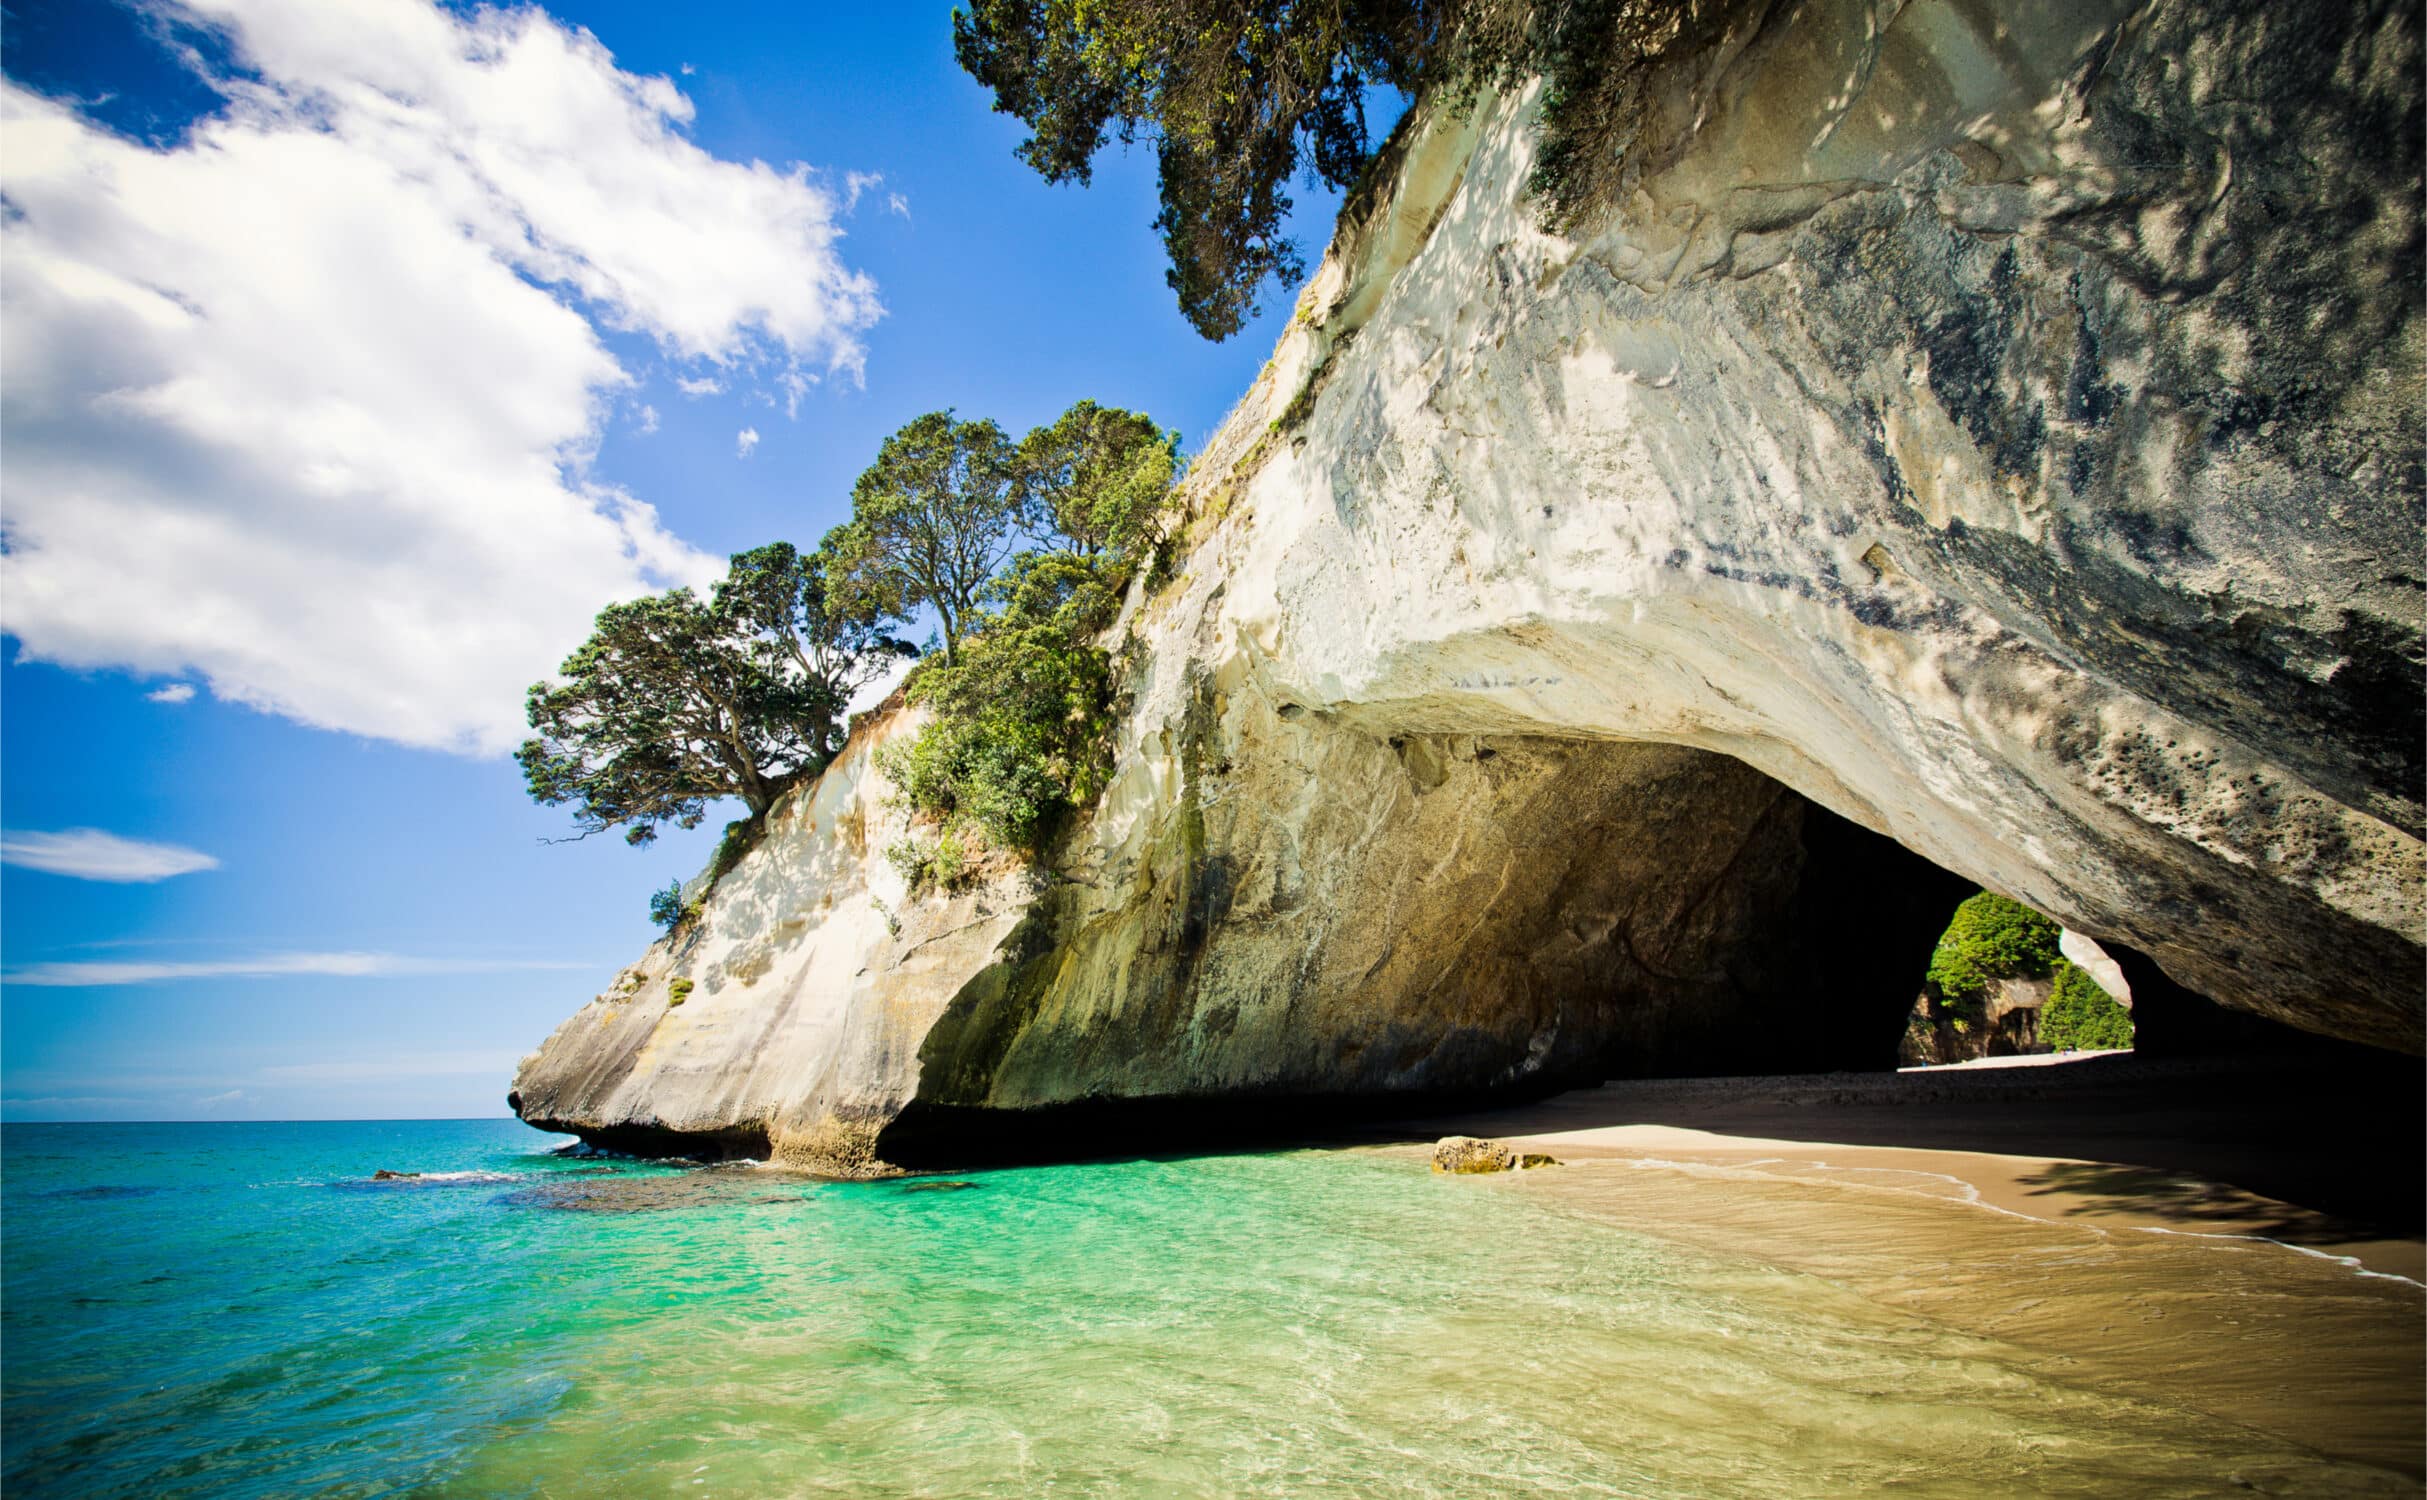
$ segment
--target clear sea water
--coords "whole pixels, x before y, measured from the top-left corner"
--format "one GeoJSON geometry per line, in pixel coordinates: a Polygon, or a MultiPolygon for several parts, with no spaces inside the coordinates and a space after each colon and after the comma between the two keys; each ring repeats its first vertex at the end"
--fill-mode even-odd
{"type": "Polygon", "coordinates": [[[568,1159],[513,1121],[190,1125],[13,1125],[0,1132],[0,1483],[8,1496],[1617,1495],[1662,1497],[2217,1494],[2244,1468],[2352,1480],[2248,1431],[2047,1378],[1988,1342],[1877,1305],[1829,1281],[1637,1237],[1384,1154],[1337,1151],[1158,1159],[844,1185],[741,1166],[697,1169],[568,1159]],[[380,1167],[431,1174],[400,1184],[367,1181],[380,1167]]]}

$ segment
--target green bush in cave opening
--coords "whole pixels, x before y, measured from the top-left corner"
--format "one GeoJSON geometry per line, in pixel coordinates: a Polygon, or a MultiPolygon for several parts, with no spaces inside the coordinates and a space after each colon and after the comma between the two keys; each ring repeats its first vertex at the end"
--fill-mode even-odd
{"type": "Polygon", "coordinates": [[[1960,1010],[1981,1000],[1994,979],[2048,977],[2062,961],[2058,946],[2061,929],[2054,922],[2019,902],[1984,891],[1966,900],[1957,909],[1933,953],[1926,976],[1947,1004],[1960,1010]]]}
{"type": "Polygon", "coordinates": [[[2038,1039],[2053,1051],[2128,1049],[2135,1043],[2132,1015],[2081,967],[2059,960],[2052,995],[2040,1011],[2038,1039]]]}

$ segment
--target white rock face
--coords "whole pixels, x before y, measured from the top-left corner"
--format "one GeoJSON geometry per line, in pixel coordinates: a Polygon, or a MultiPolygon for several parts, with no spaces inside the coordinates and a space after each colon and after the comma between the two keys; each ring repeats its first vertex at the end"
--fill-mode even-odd
{"type": "Polygon", "coordinates": [[[906,906],[881,860],[883,807],[859,743],[710,901],[705,932],[638,965],[642,998],[587,1007],[523,1071],[526,1117],[794,1138],[927,1103],[975,1108],[1401,1085],[1464,1037],[1463,1077],[1521,1076],[1529,1058],[1658,1043],[1641,1017],[1733,1015],[1679,997],[1762,990],[1730,967],[1827,863],[1755,814],[1769,793],[1672,755],[1721,755],[2089,938],[2130,945],[2219,1001],[2351,1039],[2420,1050],[2423,778],[2419,16],[2395,5],[1760,2],[1639,68],[1620,199],[1571,236],[1544,233],[1524,192],[1537,144],[1531,94],[1414,122],[1384,194],[1346,225],[1264,375],[1197,465],[1178,581],[1134,600],[1116,635],[1137,640],[1112,787],[1045,876],[906,906]],[[1584,847],[1640,862],[1604,880],[1537,869],[1584,847]],[[1427,979],[1481,954],[1497,980],[1460,989],[1427,979]],[[699,987],[670,1013],[659,985],[678,968],[699,987]],[[1427,891],[1484,872],[1469,894],[1429,907],[1427,891]]]}
{"type": "Polygon", "coordinates": [[[883,850],[906,830],[873,761],[880,746],[917,731],[922,715],[898,710],[878,714],[818,781],[778,802],[762,843],[714,888],[699,919],[657,944],[602,994],[568,1019],[519,1069],[512,1102],[523,1118],[611,1144],[806,1155],[831,1168],[864,1160],[867,1139],[906,1102],[925,1032],[969,976],[988,961],[1027,903],[1027,880],[1015,871],[977,882],[950,900],[910,901],[883,850]],[[676,980],[692,985],[679,1004],[670,1003],[676,980]]]}
{"type": "Polygon", "coordinates": [[[2119,964],[2094,939],[2067,929],[2060,932],[2059,949],[2063,957],[2083,970],[2111,997],[2128,1009],[2132,1006],[2131,988],[2119,964]]]}
{"type": "Polygon", "coordinates": [[[2194,988],[2281,1019],[2414,1050],[2420,1045],[2420,371],[2416,153],[2377,163],[2355,119],[2418,121],[2416,17],[2368,6],[2331,16],[2231,5],[1844,4],[1754,9],[1719,51],[1649,78],[1678,96],[1630,150],[1655,163],[1597,232],[1572,240],[1540,233],[1520,189],[1534,159],[1529,100],[1418,129],[1394,200],[1324,266],[1272,368],[1214,448],[1233,458],[1314,391],[1304,424],[1268,442],[1190,574],[1224,579],[1212,649],[1240,654],[1271,696],[1391,731],[1655,739],[1733,754],[1833,810],[2088,934],[2136,945],[2194,988]]]}

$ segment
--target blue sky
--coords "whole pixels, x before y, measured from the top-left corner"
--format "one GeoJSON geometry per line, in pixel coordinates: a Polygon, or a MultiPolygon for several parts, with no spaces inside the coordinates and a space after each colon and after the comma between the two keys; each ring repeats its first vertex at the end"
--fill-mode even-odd
{"type": "MultiPolygon", "coordinates": [[[[718,823],[636,852],[612,837],[555,846],[566,816],[530,805],[502,748],[519,723],[519,686],[552,665],[596,606],[778,537],[810,545],[843,515],[849,483],[895,426],[940,406],[1023,430],[1084,397],[1148,411],[1196,447],[1255,375],[1289,303],[1221,346],[1191,333],[1164,286],[1149,153],[1105,157],[1091,189],[1049,188],[1011,155],[1024,131],[952,64],[948,6],[558,4],[541,16],[432,12],[418,0],[197,0],[196,9],[8,1],[0,185],[9,200],[0,597],[0,825],[0,1118],[400,1117],[498,1114],[512,1065],[648,943],[647,893],[703,862],[718,823]],[[214,863],[147,881],[84,878],[115,846],[56,842],[81,829],[214,863]]],[[[1337,202],[1301,187],[1297,234],[1314,257],[1337,202]]]]}

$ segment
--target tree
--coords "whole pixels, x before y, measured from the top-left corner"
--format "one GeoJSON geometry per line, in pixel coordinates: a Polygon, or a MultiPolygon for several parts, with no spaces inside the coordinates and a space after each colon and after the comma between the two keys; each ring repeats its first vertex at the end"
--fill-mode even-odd
{"type": "Polygon", "coordinates": [[[854,484],[852,518],[824,541],[839,602],[857,618],[900,618],[924,604],[937,610],[949,662],[983,590],[1016,548],[1031,514],[1027,490],[1020,482],[1016,451],[993,421],[957,422],[949,410],[919,416],[885,440],[875,461],[854,484]]]}
{"type": "Polygon", "coordinates": [[[887,633],[889,621],[871,612],[869,601],[829,584],[830,559],[823,553],[801,554],[792,544],[779,542],[732,556],[727,577],[714,588],[710,607],[739,637],[751,641],[771,673],[796,677],[806,689],[806,728],[820,732],[819,753],[828,758],[842,749],[845,709],[851,697],[901,660],[917,656],[916,647],[887,633]]]}
{"type": "Polygon", "coordinates": [[[526,698],[527,720],[536,734],[516,751],[531,796],[542,805],[573,804],[581,838],[621,825],[634,846],[649,843],[663,823],[696,828],[712,802],[727,795],[742,800],[755,824],[788,786],[823,767],[841,745],[843,711],[852,691],[910,648],[882,634],[878,615],[830,599],[826,561],[778,544],[736,555],[727,577],[704,603],[686,588],[611,606],[599,613],[591,637],[561,665],[559,681],[533,684],[526,698]]]}
{"type": "Polygon", "coordinates": [[[1156,223],[1171,261],[1167,278],[1189,323],[1210,340],[1227,338],[1255,314],[1257,292],[1268,276],[1295,281],[1305,269],[1297,247],[1280,233],[1292,203],[1283,186],[1297,171],[1339,190],[1355,184],[1369,160],[1365,92],[1376,85],[1409,96],[1464,84],[1513,58],[1527,31],[1523,8],[1497,0],[973,0],[954,16],[955,54],[962,68],[995,92],[995,109],[1021,118],[1034,132],[1017,153],[1050,182],[1089,182],[1092,159],[1110,137],[1126,145],[1148,137],[1157,149],[1162,208],[1156,223]]]}
{"type": "Polygon", "coordinates": [[[1107,549],[1127,554],[1146,537],[1172,485],[1178,466],[1178,433],[1164,433],[1145,415],[1082,400],[1051,425],[1032,430],[1020,444],[1019,465],[1033,502],[1077,555],[1092,556],[1107,549]]]}
{"type": "Polygon", "coordinates": [[[1933,953],[1926,977],[1949,1003],[1983,996],[1992,979],[2012,977],[2038,978],[2048,975],[2060,960],[2058,942],[2061,932],[2055,923],[2021,903],[1984,891],[1960,904],[1933,953]]]}

